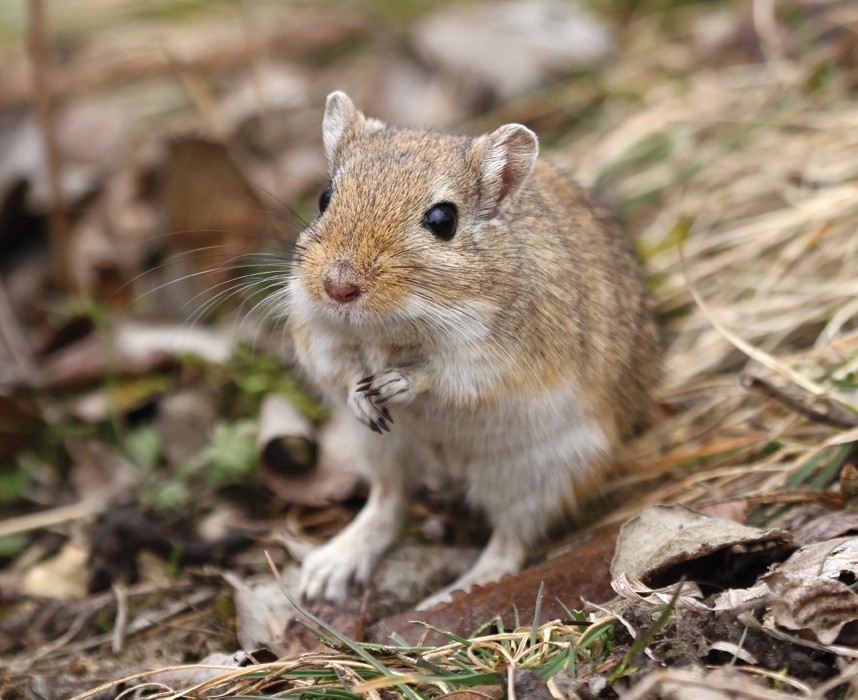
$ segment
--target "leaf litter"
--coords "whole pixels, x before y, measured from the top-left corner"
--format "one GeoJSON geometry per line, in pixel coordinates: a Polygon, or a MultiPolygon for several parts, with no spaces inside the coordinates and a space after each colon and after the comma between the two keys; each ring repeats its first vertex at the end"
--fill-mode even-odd
{"type": "MultiPolygon", "coordinates": [[[[115,679],[220,654],[216,675],[156,677],[150,691],[163,697],[326,693],[341,697],[652,697],[847,697],[856,690],[853,518],[858,405],[858,289],[855,285],[858,155],[854,49],[855,10],[847,2],[812,5],[667,4],[607,15],[619,37],[616,56],[582,79],[551,68],[502,104],[486,97],[478,114],[433,65],[415,67],[388,47],[374,55],[366,18],[344,12],[333,19],[297,12],[283,25],[268,24],[272,45],[288,57],[317,55],[288,80],[291,102],[279,104],[285,129],[272,135],[247,103],[247,72],[242,75],[244,109],[215,107],[227,73],[266,64],[250,44],[207,22],[204,35],[223,38],[222,60],[201,42],[179,42],[188,25],[170,28],[169,61],[144,52],[126,65],[73,55],[62,89],[71,97],[129,80],[129,108],[112,102],[103,142],[146,142],[123,172],[86,170],[86,179],[63,183],[69,202],[85,210],[76,261],[78,284],[108,309],[123,298],[173,322],[227,319],[232,293],[278,268],[244,264],[252,243],[282,255],[259,212],[280,199],[308,212],[315,185],[310,178],[279,177],[277,154],[258,149],[276,144],[317,157],[318,106],[327,90],[347,82],[376,86],[380,65],[411,65],[403,75],[428,79],[434,102],[475,125],[518,119],[538,128],[551,158],[613,203],[636,236],[666,330],[666,375],[648,426],[622,455],[626,474],[580,517],[585,534],[548,546],[524,575],[456,598],[420,626],[408,624],[407,603],[392,613],[355,601],[373,642],[360,642],[362,623],[344,638],[317,616],[318,636],[334,648],[276,660],[264,654],[233,660],[237,599],[224,590],[222,571],[249,587],[272,579],[255,548],[189,562],[180,550],[218,542],[192,533],[199,512],[241,505],[226,527],[253,532],[280,570],[292,566],[287,557],[343,526],[353,505],[289,506],[256,488],[245,471],[259,448],[249,425],[270,393],[293,397],[319,443],[320,415],[263,358],[231,354],[221,326],[194,347],[220,354],[203,363],[161,338],[117,362],[98,338],[28,389],[36,400],[21,395],[21,378],[33,377],[32,331],[63,318],[48,294],[44,263],[24,262],[12,234],[44,215],[50,195],[31,153],[28,167],[39,197],[22,197],[14,182],[3,181],[0,241],[16,254],[1,261],[5,304],[24,325],[2,323],[4,415],[27,430],[1,442],[15,457],[2,531],[27,536],[4,556],[2,630],[0,688],[11,697],[115,697],[131,686],[115,679]],[[65,432],[72,428],[153,470],[161,490],[154,517],[120,516],[116,526],[150,533],[168,572],[165,580],[141,578],[139,557],[108,593],[92,593],[78,602],[38,602],[20,592],[22,577],[79,544],[92,548],[87,522],[103,509],[64,489],[65,432]],[[703,538],[672,549],[652,570],[607,572],[619,525],[662,502],[735,519],[748,530],[736,539],[727,523],[702,525],[703,538]],[[164,402],[162,385],[117,404],[113,388],[123,375],[166,377],[178,390],[205,384],[225,423],[201,428],[209,441],[173,451],[146,427],[147,413],[164,402]],[[208,273],[214,265],[220,288],[161,295],[176,274],[208,273]],[[103,391],[108,400],[69,421],[63,404],[73,386],[103,391]],[[152,238],[166,214],[195,230],[152,238]],[[181,205],[221,197],[236,202],[222,219],[216,207],[181,205]],[[218,484],[201,477],[222,451],[218,484]],[[188,111],[163,131],[151,127],[184,109],[188,111]],[[361,42],[321,59],[323,52],[357,37],[361,42]],[[154,254],[163,273],[143,273],[154,254]],[[165,508],[168,494],[187,517],[165,508]],[[791,554],[784,531],[803,546],[791,554]],[[81,199],[94,186],[97,207],[81,199]],[[122,113],[132,128],[113,128],[122,113]]],[[[412,540],[462,545],[463,519],[428,496],[411,509],[412,540]]],[[[241,612],[268,635],[275,645],[278,607],[241,612]]],[[[297,450],[286,428],[275,438],[299,466],[311,431],[302,430],[297,450]]],[[[114,335],[131,311],[123,300],[97,333],[114,335]]],[[[399,79],[407,98],[386,97],[378,111],[409,103],[408,79],[399,79]]],[[[94,129],[84,110],[61,133],[94,129]]],[[[254,26],[277,10],[260,1],[254,26]]],[[[27,90],[16,76],[4,101],[27,90]]],[[[268,346],[284,352],[276,327],[268,346]]],[[[406,19],[375,17],[391,29],[406,19]]],[[[137,488],[117,485],[135,500],[137,488]]]]}

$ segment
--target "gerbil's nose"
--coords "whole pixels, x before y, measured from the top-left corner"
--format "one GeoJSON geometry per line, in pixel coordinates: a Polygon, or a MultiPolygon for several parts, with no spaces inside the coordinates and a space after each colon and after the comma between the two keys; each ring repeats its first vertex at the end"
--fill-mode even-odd
{"type": "Polygon", "coordinates": [[[324,288],[329,297],[340,303],[349,303],[356,300],[360,296],[362,292],[361,288],[357,285],[351,282],[336,282],[328,278],[324,284],[324,288]]]}

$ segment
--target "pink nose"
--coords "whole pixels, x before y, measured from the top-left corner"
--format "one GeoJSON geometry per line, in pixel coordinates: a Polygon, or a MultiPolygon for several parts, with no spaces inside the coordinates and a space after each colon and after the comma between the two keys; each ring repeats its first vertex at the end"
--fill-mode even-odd
{"type": "Polygon", "coordinates": [[[362,291],[360,287],[354,283],[348,282],[338,283],[331,280],[326,280],[324,284],[324,288],[329,297],[340,303],[349,303],[354,301],[361,295],[362,291]]]}

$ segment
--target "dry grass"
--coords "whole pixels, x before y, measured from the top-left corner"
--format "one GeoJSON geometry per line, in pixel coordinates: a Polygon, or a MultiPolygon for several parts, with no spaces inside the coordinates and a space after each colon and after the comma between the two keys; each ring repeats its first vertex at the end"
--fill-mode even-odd
{"type": "MultiPolygon", "coordinates": [[[[641,233],[641,243],[669,337],[662,400],[677,410],[632,446],[630,461],[638,467],[630,484],[670,470],[678,480],[645,496],[645,502],[671,501],[696,502],[767,495],[778,501],[777,490],[827,486],[836,476],[858,434],[858,196],[858,104],[841,90],[808,91],[806,81],[817,66],[762,64],[696,73],[692,81],[665,86],[649,98],[645,108],[563,155],[581,165],[582,178],[594,183],[611,173],[620,202],[649,197],[657,202],[657,211],[641,233]],[[752,383],[768,391],[748,391],[752,383]],[[827,481],[818,477],[827,465],[827,481]],[[815,460],[818,466],[801,471],[815,460]]],[[[628,517],[628,510],[611,515],[616,520],[628,517]]]]}

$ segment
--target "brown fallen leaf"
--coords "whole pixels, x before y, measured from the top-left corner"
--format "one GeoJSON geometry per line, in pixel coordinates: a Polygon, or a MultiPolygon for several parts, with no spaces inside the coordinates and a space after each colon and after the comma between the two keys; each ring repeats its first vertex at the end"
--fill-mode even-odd
{"type": "Polygon", "coordinates": [[[821,542],[851,534],[858,534],[858,510],[847,510],[827,513],[812,520],[799,527],[793,534],[796,543],[802,546],[814,543],[821,542]]]}
{"type": "Polygon", "coordinates": [[[111,354],[100,337],[93,333],[85,338],[51,355],[46,359],[43,370],[45,386],[50,389],[63,389],[84,387],[100,381],[110,373],[126,376],[143,374],[170,369],[178,363],[174,354],[164,351],[156,351],[145,356],[137,355],[111,354]]]}
{"type": "Polygon", "coordinates": [[[833,644],[838,641],[842,644],[851,645],[858,641],[858,595],[847,585],[840,581],[824,577],[814,578],[788,575],[782,572],[775,572],[764,579],[772,594],[772,612],[776,624],[790,630],[809,630],[821,644],[833,644]]]}
{"type": "Polygon", "coordinates": [[[163,204],[164,226],[169,235],[164,241],[167,258],[165,273],[174,283],[160,290],[159,294],[182,315],[197,316],[206,306],[220,299],[231,299],[234,295],[224,294],[242,272],[250,254],[260,250],[263,242],[271,239],[272,222],[267,208],[224,144],[192,136],[171,140],[163,170],[163,204]]]}
{"type": "Polygon", "coordinates": [[[79,388],[99,382],[109,375],[121,377],[139,375],[168,370],[177,366],[181,354],[195,355],[211,362],[223,362],[230,356],[233,340],[227,333],[211,328],[191,328],[180,325],[164,325],[124,322],[113,325],[110,342],[94,333],[44,358],[43,380],[47,389],[79,388]]]}
{"type": "Polygon", "coordinates": [[[416,625],[413,621],[422,621],[440,629],[465,637],[497,615],[502,619],[505,629],[514,627],[517,613],[520,622],[527,625],[534,621],[535,607],[540,586],[544,586],[540,620],[563,619],[567,617],[563,604],[569,609],[581,609],[585,601],[603,602],[611,596],[609,565],[618,532],[617,526],[608,526],[582,534],[579,543],[556,558],[525,570],[516,576],[508,576],[498,582],[478,587],[467,593],[456,593],[450,603],[425,611],[411,611],[387,617],[370,627],[368,634],[369,641],[389,643],[392,635],[398,635],[411,644],[416,644],[426,637],[426,643],[439,644],[445,642],[445,637],[416,625]]]}
{"type": "Polygon", "coordinates": [[[681,505],[656,505],[647,508],[622,526],[611,566],[612,578],[618,578],[624,571],[650,585],[657,586],[673,582],[684,576],[690,579],[728,586],[736,586],[752,581],[771,562],[784,558],[794,548],[789,532],[773,529],[761,530],[723,519],[706,516],[681,505]]]}
{"type": "MultiPolygon", "coordinates": [[[[352,641],[361,642],[366,640],[365,615],[361,612],[349,612],[334,604],[325,602],[318,602],[309,607],[309,611],[352,641]]],[[[319,635],[314,633],[298,620],[302,617],[299,614],[298,618],[288,621],[283,632],[283,640],[284,656],[292,657],[306,652],[324,650],[329,648],[321,639],[319,635]]],[[[306,624],[315,627],[315,622],[303,619],[306,624]]],[[[331,634],[322,628],[321,633],[327,636],[331,634]]]]}

